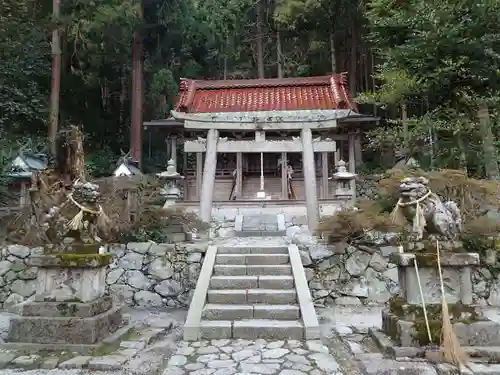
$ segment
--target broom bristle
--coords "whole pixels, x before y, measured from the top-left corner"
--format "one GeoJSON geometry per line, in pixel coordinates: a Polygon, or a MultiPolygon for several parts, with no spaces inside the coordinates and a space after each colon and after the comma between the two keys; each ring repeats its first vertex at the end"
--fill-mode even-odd
{"type": "Polygon", "coordinates": [[[443,296],[442,303],[442,339],[440,351],[443,361],[452,364],[456,366],[465,365],[469,362],[469,357],[461,346],[459,341],[453,329],[449,314],[448,307],[445,296],[443,296]]]}

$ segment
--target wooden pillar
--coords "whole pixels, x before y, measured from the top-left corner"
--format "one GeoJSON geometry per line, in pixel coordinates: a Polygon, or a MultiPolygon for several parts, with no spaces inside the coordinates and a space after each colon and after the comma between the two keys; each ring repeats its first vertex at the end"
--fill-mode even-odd
{"type": "Polygon", "coordinates": [[[322,181],[321,198],[323,199],[327,199],[329,194],[328,193],[328,171],[329,173],[328,164],[328,152],[323,152],[321,153],[322,161],[321,159],[322,175],[322,181]]]}
{"type": "Polygon", "coordinates": [[[201,196],[202,177],[203,167],[203,153],[199,151],[196,155],[196,198],[199,200],[201,196]]]}
{"type": "Polygon", "coordinates": [[[236,188],[235,195],[237,199],[240,199],[242,195],[242,191],[243,173],[242,175],[243,169],[243,156],[242,152],[237,152],[236,155],[236,170],[237,168],[236,177],[236,188]]]}
{"type": "Polygon", "coordinates": [[[29,199],[28,190],[26,184],[28,184],[24,181],[21,182],[20,191],[20,206],[23,207],[28,204],[29,199]]]}
{"type": "Polygon", "coordinates": [[[284,200],[288,200],[288,182],[287,184],[288,177],[287,168],[288,164],[287,159],[287,153],[282,151],[281,156],[281,161],[282,159],[281,168],[281,199],[284,200]]]}
{"type": "MultiPolygon", "coordinates": [[[[355,173],[356,168],[355,167],[356,164],[355,159],[355,136],[357,136],[353,134],[349,134],[349,162],[348,166],[350,174],[351,173],[355,173]]],[[[351,189],[354,193],[353,200],[355,197],[355,179],[352,179],[350,185],[351,185],[351,189]]]]}
{"type": "Polygon", "coordinates": [[[362,149],[361,139],[361,135],[359,133],[355,135],[354,134],[355,140],[354,139],[355,144],[354,146],[355,150],[355,165],[358,166],[362,165],[363,164],[362,149]]]}

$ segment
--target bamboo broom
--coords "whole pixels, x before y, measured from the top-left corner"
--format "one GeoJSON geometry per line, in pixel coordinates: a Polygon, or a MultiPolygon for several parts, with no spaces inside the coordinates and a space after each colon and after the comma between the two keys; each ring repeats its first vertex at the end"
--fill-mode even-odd
{"type": "Polygon", "coordinates": [[[469,359],[465,351],[461,347],[457,337],[454,332],[452,324],[450,319],[448,307],[445,294],[443,278],[440,260],[440,254],[439,243],[438,240],[436,244],[437,254],[437,263],[442,295],[442,338],[440,350],[441,357],[444,362],[450,363],[458,367],[462,365],[466,366],[469,361],[469,359]]]}
{"type": "Polygon", "coordinates": [[[419,272],[419,271],[416,258],[414,258],[414,264],[416,275],[417,280],[422,303],[422,305],[424,316],[427,331],[429,342],[429,344],[432,344],[432,340],[430,328],[428,318],[425,302],[424,298],[424,294],[422,288],[419,272]]]}

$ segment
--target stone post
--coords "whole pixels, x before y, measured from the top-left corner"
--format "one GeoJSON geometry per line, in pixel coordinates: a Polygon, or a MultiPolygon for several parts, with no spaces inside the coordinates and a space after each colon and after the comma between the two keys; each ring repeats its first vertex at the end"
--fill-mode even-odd
{"type": "Polygon", "coordinates": [[[214,191],[217,157],[217,146],[219,134],[218,130],[214,129],[209,129],[207,134],[206,145],[205,162],[204,166],[202,186],[200,202],[200,218],[207,222],[211,222],[211,215],[214,191]]]}
{"type": "Polygon", "coordinates": [[[171,136],[171,158],[174,162],[175,166],[177,166],[177,139],[174,135],[172,138],[171,136]]]}
{"type": "Polygon", "coordinates": [[[319,211],[317,195],[316,177],[315,168],[315,163],[312,138],[312,133],[311,129],[303,129],[301,134],[303,150],[303,168],[305,187],[306,202],[308,223],[309,229],[312,231],[316,229],[319,217],[319,211]]]}

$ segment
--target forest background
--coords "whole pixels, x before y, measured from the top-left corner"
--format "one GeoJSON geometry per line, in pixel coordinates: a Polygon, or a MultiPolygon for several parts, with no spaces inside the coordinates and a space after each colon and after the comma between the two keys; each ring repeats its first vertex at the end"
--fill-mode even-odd
{"type": "MultiPolygon", "coordinates": [[[[144,82],[142,115],[144,120],[165,118],[175,101],[180,78],[219,79],[308,76],[347,72],[350,91],[360,104],[360,112],[382,117],[380,125],[366,133],[364,141],[364,163],[359,170],[372,173],[392,167],[397,152],[415,157],[427,169],[454,168],[467,170],[471,177],[499,179],[500,129],[500,1],[496,0],[367,0],[142,0],[0,0],[0,169],[21,145],[33,151],[42,150],[55,121],[59,130],[71,124],[82,125],[86,136],[87,168],[96,177],[109,175],[122,153],[129,149],[133,101],[133,67],[139,60],[143,62],[144,82]],[[60,56],[61,88],[50,94],[54,52],[60,56]],[[52,117],[55,99],[59,109],[56,118],[52,117]],[[61,51],[54,50],[54,33],[61,51]]],[[[142,138],[145,171],[165,169],[166,158],[164,140],[144,132],[142,138]]]]}

